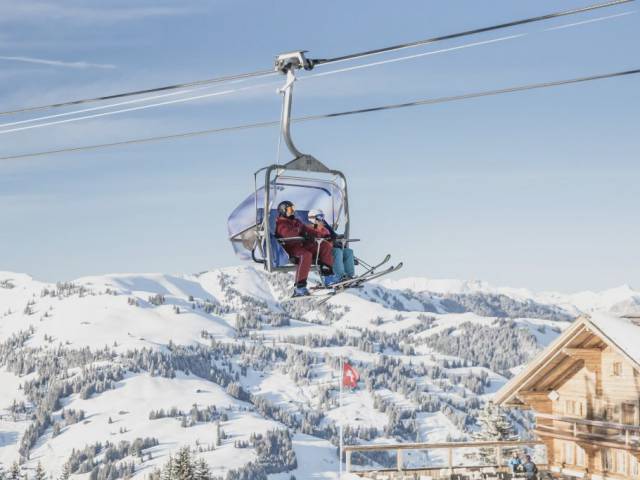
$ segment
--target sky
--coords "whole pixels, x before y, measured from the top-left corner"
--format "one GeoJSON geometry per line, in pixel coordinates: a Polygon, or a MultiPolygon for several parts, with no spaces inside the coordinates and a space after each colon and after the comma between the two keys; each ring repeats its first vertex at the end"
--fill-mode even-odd
{"type": "MultiPolygon", "coordinates": [[[[640,140],[638,133],[639,77],[626,77],[570,86],[293,125],[297,147],[348,175],[353,235],[362,239],[356,253],[372,261],[389,253],[406,264],[400,275],[485,280],[497,285],[561,291],[600,290],[626,284],[640,288],[639,222],[640,140]]],[[[0,3],[0,111],[269,68],[276,54],[304,48],[312,58],[328,57],[470,29],[595,3],[583,0],[520,2],[507,1],[326,1],[322,2],[190,0],[176,1],[6,0],[0,3]]],[[[68,280],[92,274],[134,272],[195,272],[239,264],[227,239],[226,220],[231,210],[252,191],[254,170],[277,161],[278,129],[266,128],[171,141],[0,162],[0,270],[23,272],[46,281],[68,280]]],[[[309,115],[636,68],[640,35],[638,6],[635,2],[604,10],[421,47],[301,73],[295,89],[294,115],[309,115]],[[428,52],[435,53],[403,61],[313,78],[314,73],[428,52]]],[[[159,99],[164,101],[243,87],[242,92],[0,135],[0,156],[278,119],[280,114],[279,77],[275,76],[159,99]]],[[[0,117],[0,124],[79,109],[75,108],[0,117]]]]}

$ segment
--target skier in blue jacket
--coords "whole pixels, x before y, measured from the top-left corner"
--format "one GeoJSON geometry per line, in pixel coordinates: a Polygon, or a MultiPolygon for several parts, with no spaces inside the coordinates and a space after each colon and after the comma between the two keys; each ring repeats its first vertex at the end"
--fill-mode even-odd
{"type": "Polygon", "coordinates": [[[519,468],[522,464],[522,462],[517,452],[515,450],[512,454],[512,456],[508,461],[508,466],[511,467],[512,472],[514,473],[518,472],[519,468]]]}
{"type": "Polygon", "coordinates": [[[308,214],[308,220],[319,227],[323,227],[329,231],[330,237],[333,243],[333,273],[339,278],[347,279],[355,277],[355,258],[353,250],[344,244],[341,238],[326,221],[322,210],[318,209],[311,209],[308,214]]]}

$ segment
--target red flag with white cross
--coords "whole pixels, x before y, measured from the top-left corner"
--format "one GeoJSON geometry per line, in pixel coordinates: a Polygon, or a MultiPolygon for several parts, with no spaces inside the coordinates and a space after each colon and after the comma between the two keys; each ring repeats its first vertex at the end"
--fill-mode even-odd
{"type": "Polygon", "coordinates": [[[343,386],[351,388],[357,388],[358,381],[360,380],[360,376],[357,370],[351,365],[347,362],[343,363],[342,382],[343,386]]]}

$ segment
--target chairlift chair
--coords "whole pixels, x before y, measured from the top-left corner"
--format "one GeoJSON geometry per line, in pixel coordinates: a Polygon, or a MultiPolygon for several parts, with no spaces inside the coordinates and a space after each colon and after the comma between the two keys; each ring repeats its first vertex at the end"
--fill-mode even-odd
{"type": "MultiPolygon", "coordinates": [[[[296,217],[305,223],[309,223],[308,214],[311,209],[321,209],[325,215],[325,219],[335,231],[342,230],[341,237],[345,243],[357,240],[349,238],[350,224],[347,182],[345,175],[340,171],[329,168],[311,155],[303,153],[294,145],[290,131],[293,88],[296,69],[313,69],[313,63],[306,58],[303,50],[279,55],[276,60],[275,69],[286,75],[286,83],[280,91],[283,96],[281,134],[288,149],[294,158],[285,164],[273,164],[254,172],[254,192],[233,210],[228,220],[229,238],[237,255],[263,265],[268,272],[284,272],[296,269],[296,259],[289,256],[283,247],[289,240],[299,242],[301,238],[278,238],[275,233],[278,204],[287,199],[296,205],[296,217]]],[[[358,258],[359,263],[366,269],[366,274],[374,274],[376,269],[390,259],[388,255],[380,264],[372,266],[358,258]]],[[[401,263],[383,272],[377,273],[376,277],[401,268],[401,263]]]]}
{"type": "Polygon", "coordinates": [[[312,209],[321,209],[325,214],[325,219],[335,229],[340,227],[347,239],[349,232],[349,208],[346,176],[341,171],[330,169],[311,155],[300,152],[292,141],[290,129],[293,86],[295,79],[295,70],[301,68],[310,69],[311,65],[302,52],[293,52],[278,56],[275,69],[287,75],[285,86],[280,91],[283,95],[283,107],[281,127],[281,133],[286,145],[294,158],[285,164],[273,164],[262,168],[254,173],[254,192],[245,199],[231,214],[228,221],[229,238],[237,255],[263,265],[268,272],[289,271],[296,268],[295,259],[291,259],[282,246],[285,242],[300,240],[276,238],[275,231],[278,203],[284,200],[292,201],[296,206],[296,216],[304,222],[308,222],[308,212],[312,209]]]}

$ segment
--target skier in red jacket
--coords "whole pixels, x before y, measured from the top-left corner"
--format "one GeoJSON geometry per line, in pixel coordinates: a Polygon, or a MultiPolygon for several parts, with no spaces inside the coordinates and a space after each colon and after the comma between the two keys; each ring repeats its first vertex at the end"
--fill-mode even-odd
{"type": "Polygon", "coordinates": [[[281,238],[304,237],[304,240],[283,242],[283,247],[290,257],[297,257],[297,267],[295,281],[294,297],[309,295],[307,288],[307,280],[311,266],[317,255],[323,277],[324,286],[329,286],[339,280],[333,273],[333,265],[332,246],[330,242],[325,241],[318,243],[315,238],[328,238],[330,233],[323,228],[318,229],[304,223],[295,217],[295,205],[289,201],[283,201],[278,206],[278,217],[276,221],[276,237],[281,238]]]}

